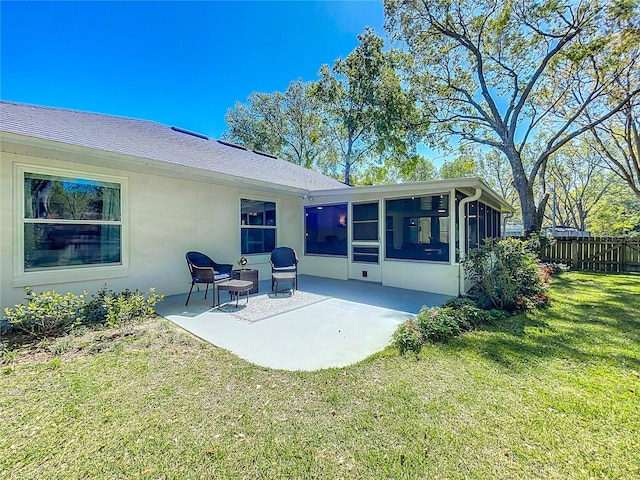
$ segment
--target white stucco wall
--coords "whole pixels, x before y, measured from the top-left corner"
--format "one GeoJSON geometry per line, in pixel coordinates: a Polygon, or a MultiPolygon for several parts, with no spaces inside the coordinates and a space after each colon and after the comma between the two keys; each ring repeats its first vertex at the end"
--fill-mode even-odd
{"type": "Polygon", "coordinates": [[[328,278],[343,280],[348,279],[348,258],[317,255],[310,255],[300,256],[299,254],[300,260],[299,269],[300,273],[328,278]]]}
{"type": "Polygon", "coordinates": [[[408,261],[384,261],[382,264],[382,283],[385,285],[415,290],[451,295],[458,295],[458,290],[459,266],[441,263],[432,262],[408,261]]]}
{"type": "MultiPolygon", "coordinates": [[[[53,289],[60,292],[94,293],[104,284],[117,292],[126,288],[145,290],[154,286],[159,293],[168,295],[188,292],[190,279],[184,256],[189,249],[201,251],[220,263],[236,263],[240,256],[240,198],[246,198],[277,202],[277,245],[290,245],[298,251],[302,250],[302,211],[300,198],[246,187],[236,188],[193,179],[173,178],[163,171],[150,167],[143,172],[127,171],[109,167],[108,158],[103,162],[104,166],[85,164],[81,156],[49,149],[3,143],[3,150],[0,155],[0,252],[0,307],[11,306],[24,300],[24,286],[29,286],[38,291],[53,289]],[[123,219],[126,224],[125,234],[124,268],[99,267],[17,275],[16,267],[19,251],[16,247],[19,208],[14,175],[17,165],[31,165],[76,172],[76,174],[113,176],[126,179],[126,192],[123,201],[123,219]]],[[[270,278],[269,255],[249,255],[249,267],[259,269],[260,279],[270,278]]]]}

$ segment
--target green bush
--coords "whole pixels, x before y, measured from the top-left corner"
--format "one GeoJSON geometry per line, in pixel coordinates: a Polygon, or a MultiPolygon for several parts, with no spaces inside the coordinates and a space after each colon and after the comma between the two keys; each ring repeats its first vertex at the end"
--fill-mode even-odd
{"type": "Polygon", "coordinates": [[[392,345],[399,350],[401,355],[408,351],[412,351],[416,353],[419,353],[424,342],[423,341],[422,334],[414,320],[409,319],[398,326],[392,337],[392,345]]]}
{"type": "Polygon", "coordinates": [[[85,305],[85,299],[86,293],[78,295],[69,292],[65,295],[52,291],[45,291],[37,294],[27,286],[26,291],[26,303],[16,305],[12,308],[5,308],[4,311],[8,322],[12,327],[20,330],[36,338],[41,338],[53,336],[68,332],[72,328],[83,321],[82,311],[85,305]]]}
{"type": "Polygon", "coordinates": [[[41,338],[57,336],[63,334],[80,325],[97,324],[104,324],[114,327],[119,327],[134,321],[140,320],[154,313],[154,307],[156,303],[162,300],[165,296],[157,294],[152,287],[147,294],[136,291],[125,290],[119,293],[115,293],[104,286],[93,297],[91,301],[86,302],[87,292],[77,295],[70,293],[63,295],[54,291],[47,291],[37,294],[27,287],[27,302],[4,310],[10,328],[22,331],[35,338],[41,338]]]}
{"type": "Polygon", "coordinates": [[[479,308],[473,300],[463,297],[447,300],[443,307],[423,307],[417,315],[415,320],[411,319],[401,324],[394,333],[392,345],[399,350],[400,354],[410,351],[418,353],[425,342],[442,342],[482,325],[504,317],[507,313],[497,310],[484,310],[479,308]]]}
{"type": "Polygon", "coordinates": [[[104,286],[92,298],[85,308],[85,313],[89,322],[94,323],[104,323],[113,327],[117,327],[125,325],[134,321],[138,321],[154,313],[154,305],[161,300],[165,297],[156,293],[152,287],[146,295],[138,290],[132,291],[128,289],[118,293],[116,293],[104,286]]]}
{"type": "Polygon", "coordinates": [[[113,291],[108,289],[106,284],[99,289],[97,293],[92,295],[92,299],[86,303],[84,310],[85,323],[90,324],[100,324],[104,323],[107,316],[106,303],[106,296],[115,295],[113,291]]]}
{"type": "Polygon", "coordinates": [[[445,308],[437,307],[429,308],[423,307],[416,318],[417,323],[422,335],[423,342],[432,342],[445,341],[452,337],[456,336],[468,328],[463,328],[461,319],[452,308],[445,308]]]}
{"type": "Polygon", "coordinates": [[[470,293],[477,298],[478,306],[485,309],[496,308],[507,311],[525,310],[530,304],[527,300],[537,295],[544,295],[544,288],[543,277],[538,266],[538,258],[535,252],[539,247],[540,240],[536,237],[532,240],[524,241],[510,238],[488,243],[470,252],[467,258],[463,262],[467,276],[473,283],[470,293]]]}
{"type": "Polygon", "coordinates": [[[487,310],[479,308],[476,302],[467,297],[456,297],[445,302],[444,307],[448,307],[454,310],[456,315],[460,318],[461,323],[468,324],[470,329],[483,324],[487,324],[505,317],[505,312],[497,309],[487,310]]]}

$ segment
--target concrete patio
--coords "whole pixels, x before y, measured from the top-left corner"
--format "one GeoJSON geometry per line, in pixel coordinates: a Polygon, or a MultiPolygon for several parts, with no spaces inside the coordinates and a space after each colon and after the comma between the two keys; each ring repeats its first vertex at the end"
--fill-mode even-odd
{"type": "Polygon", "coordinates": [[[408,290],[351,280],[345,281],[302,275],[299,278],[299,291],[293,296],[283,293],[273,296],[269,279],[260,281],[259,293],[250,296],[247,306],[242,298],[237,309],[234,304],[225,303],[229,298],[225,291],[221,294],[222,308],[212,308],[212,292],[204,301],[204,291],[194,292],[188,306],[185,307],[186,294],[167,297],[155,307],[158,313],[186,330],[218,347],[226,349],[254,364],[275,369],[310,371],[353,364],[385,348],[389,343],[392,334],[398,324],[419,312],[423,305],[430,306],[442,305],[450,296],[408,290]],[[243,316],[245,309],[271,307],[275,302],[281,302],[283,313],[276,312],[252,321],[243,316]]]}

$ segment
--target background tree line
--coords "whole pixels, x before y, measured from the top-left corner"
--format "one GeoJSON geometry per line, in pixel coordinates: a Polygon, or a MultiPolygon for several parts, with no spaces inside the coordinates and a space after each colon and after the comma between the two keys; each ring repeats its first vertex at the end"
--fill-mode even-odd
{"type": "Polygon", "coordinates": [[[225,115],[229,128],[224,138],[339,178],[347,184],[390,183],[481,175],[516,208],[526,231],[536,231],[553,222],[604,234],[618,234],[640,228],[640,144],[638,111],[640,98],[640,31],[639,0],[490,0],[480,4],[471,0],[384,0],[386,33],[395,48],[385,49],[383,40],[370,28],[358,37],[359,45],[345,58],[320,67],[318,81],[292,81],[285,92],[251,94],[246,104],[238,103],[225,115]],[[431,161],[417,153],[420,143],[445,153],[447,159],[438,170],[431,161]]]}

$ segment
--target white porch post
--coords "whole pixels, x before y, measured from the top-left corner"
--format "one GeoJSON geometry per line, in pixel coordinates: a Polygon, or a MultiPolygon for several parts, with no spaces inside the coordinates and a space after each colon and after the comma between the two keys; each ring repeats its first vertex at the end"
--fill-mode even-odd
{"type": "Polygon", "coordinates": [[[476,188],[475,194],[471,197],[467,197],[461,200],[458,205],[459,231],[459,239],[458,237],[459,245],[459,289],[458,293],[459,295],[465,292],[464,287],[464,273],[462,265],[462,262],[465,256],[466,250],[466,244],[465,240],[466,236],[465,208],[466,204],[478,200],[482,193],[482,188],[476,188]]]}

